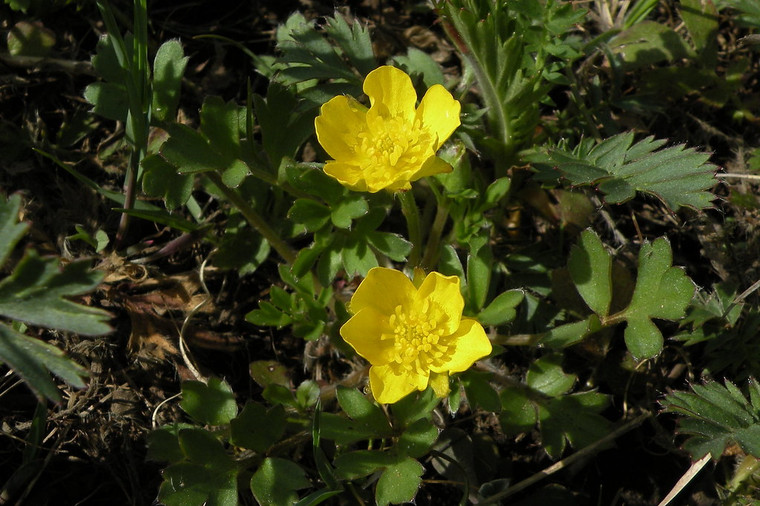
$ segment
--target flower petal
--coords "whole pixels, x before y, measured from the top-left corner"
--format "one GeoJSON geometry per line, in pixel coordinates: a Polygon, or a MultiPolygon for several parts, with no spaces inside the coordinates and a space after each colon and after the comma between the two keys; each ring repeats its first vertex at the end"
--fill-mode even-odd
{"type": "Polygon", "coordinates": [[[464,371],[471,367],[474,362],[490,354],[492,350],[492,346],[482,326],[475,320],[471,318],[462,318],[460,325],[456,332],[448,337],[454,349],[448,357],[442,357],[442,363],[438,366],[430,367],[433,372],[450,372],[454,373],[464,371]]]}
{"type": "Polygon", "coordinates": [[[449,173],[453,170],[452,166],[437,156],[430,156],[425,162],[419,170],[412,176],[411,180],[415,181],[421,178],[437,174],[449,173]]]}
{"type": "Polygon", "coordinates": [[[394,269],[379,267],[371,268],[366,277],[360,284],[352,297],[349,307],[350,311],[355,314],[367,307],[371,307],[387,317],[394,314],[396,307],[400,305],[404,307],[408,306],[414,298],[415,288],[411,281],[401,272],[394,269]]]}
{"type": "Polygon", "coordinates": [[[430,309],[422,310],[439,324],[445,325],[446,335],[454,334],[460,326],[460,320],[464,306],[464,301],[460,291],[460,279],[456,276],[445,276],[437,272],[432,272],[425,278],[416,295],[415,302],[417,308],[422,308],[427,305],[430,309]]]}
{"type": "Polygon", "coordinates": [[[370,99],[371,109],[377,110],[380,115],[391,117],[401,116],[408,119],[410,123],[414,120],[417,95],[409,76],[401,70],[391,66],[382,66],[369,73],[364,81],[363,89],[370,99]]]}
{"type": "Polygon", "coordinates": [[[388,315],[380,313],[373,307],[365,307],[359,311],[340,328],[340,333],[344,340],[361,356],[373,364],[386,364],[393,358],[394,339],[382,339],[383,334],[389,333],[391,330],[388,325],[388,315]]]}
{"type": "Polygon", "coordinates": [[[357,133],[366,129],[366,108],[353,98],[342,96],[337,96],[322,105],[319,116],[315,119],[315,126],[317,138],[320,144],[333,159],[340,160],[350,160],[354,155],[354,146],[356,142],[357,133]]]}
{"type": "Polygon", "coordinates": [[[390,365],[384,365],[380,366],[372,366],[369,371],[370,387],[375,398],[379,402],[385,404],[391,404],[396,402],[416,390],[424,390],[428,382],[428,374],[418,371],[408,373],[402,369],[394,367],[390,365]]]}
{"type": "Polygon", "coordinates": [[[340,183],[350,189],[356,191],[368,191],[367,183],[363,169],[359,166],[355,164],[332,160],[327,162],[323,168],[324,172],[335,179],[340,183]]]}
{"type": "Polygon", "coordinates": [[[436,140],[433,150],[437,151],[441,146],[461,123],[460,118],[461,105],[442,85],[433,85],[426,93],[421,102],[419,107],[416,112],[416,119],[421,120],[422,128],[428,130],[436,140]]]}

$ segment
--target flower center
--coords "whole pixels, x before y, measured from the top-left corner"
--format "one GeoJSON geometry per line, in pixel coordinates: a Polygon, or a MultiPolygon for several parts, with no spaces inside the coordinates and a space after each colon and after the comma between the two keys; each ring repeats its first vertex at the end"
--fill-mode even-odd
{"type": "Polygon", "coordinates": [[[425,301],[420,309],[405,310],[400,305],[395,308],[394,314],[390,316],[389,322],[393,333],[390,337],[394,339],[393,357],[391,363],[408,371],[416,370],[429,371],[431,366],[439,365],[442,357],[446,356],[449,345],[443,337],[445,329],[438,326],[435,318],[433,317],[429,302],[425,301]]]}
{"type": "Polygon", "coordinates": [[[367,128],[357,134],[359,142],[356,148],[356,152],[364,161],[363,165],[367,170],[367,174],[376,178],[386,180],[393,180],[398,174],[413,169],[418,170],[429,155],[429,150],[433,143],[430,134],[420,128],[418,122],[411,124],[403,117],[387,117],[377,116],[368,120],[367,128]]]}

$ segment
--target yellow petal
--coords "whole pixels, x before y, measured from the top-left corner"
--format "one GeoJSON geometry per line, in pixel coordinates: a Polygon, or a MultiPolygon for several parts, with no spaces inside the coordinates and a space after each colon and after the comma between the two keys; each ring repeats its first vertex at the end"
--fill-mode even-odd
{"type": "Polygon", "coordinates": [[[430,367],[433,372],[450,372],[452,373],[464,371],[471,367],[474,362],[490,354],[492,350],[492,346],[482,326],[476,320],[469,318],[462,318],[460,325],[456,332],[449,337],[453,349],[448,357],[442,357],[443,362],[438,367],[430,367]]]}
{"type": "Polygon", "coordinates": [[[332,177],[345,186],[354,191],[368,191],[367,182],[364,177],[364,172],[360,166],[350,163],[332,160],[326,163],[323,169],[326,174],[332,177]]]}
{"type": "Polygon", "coordinates": [[[428,314],[440,325],[444,325],[446,335],[454,334],[460,326],[460,320],[464,306],[464,301],[460,291],[460,281],[458,276],[445,276],[437,272],[431,272],[424,280],[417,293],[415,302],[417,308],[427,305],[434,309],[434,313],[428,310],[428,314]]]}
{"type": "Polygon", "coordinates": [[[340,329],[340,333],[344,340],[355,349],[358,354],[373,364],[385,364],[392,360],[394,339],[382,339],[383,334],[391,332],[388,323],[388,315],[381,314],[374,307],[365,307],[348,320],[340,329]]]}
{"type": "Polygon", "coordinates": [[[433,372],[435,373],[431,373],[429,383],[435,393],[436,397],[441,398],[447,397],[450,393],[449,376],[447,373],[437,373],[433,372]]]}
{"type": "Polygon", "coordinates": [[[394,403],[416,390],[425,390],[428,380],[428,374],[417,371],[409,374],[399,368],[397,373],[395,368],[389,365],[371,367],[369,373],[370,387],[374,397],[379,403],[390,404],[394,403]]]}
{"type": "Polygon", "coordinates": [[[378,313],[389,316],[394,314],[396,306],[408,307],[413,299],[415,291],[413,284],[403,273],[398,270],[380,267],[371,268],[366,277],[360,284],[352,297],[349,307],[350,311],[355,314],[367,307],[373,307],[378,313]]]}
{"type": "Polygon", "coordinates": [[[382,66],[369,73],[364,81],[363,90],[370,99],[371,109],[375,109],[381,116],[395,117],[400,116],[405,118],[411,123],[415,117],[415,107],[417,99],[416,92],[409,76],[401,70],[391,66],[382,66]]]}
{"type": "Polygon", "coordinates": [[[426,93],[421,102],[419,107],[416,112],[416,118],[421,121],[422,128],[430,132],[436,141],[432,151],[437,151],[441,146],[461,123],[460,118],[461,105],[442,85],[433,85],[426,93]]]}
{"type": "Polygon", "coordinates": [[[320,114],[315,120],[315,127],[317,138],[320,144],[333,159],[340,160],[350,160],[354,155],[354,147],[357,141],[357,133],[366,128],[366,115],[367,109],[354,99],[343,96],[336,96],[323,105],[320,110],[320,114]]]}
{"type": "Polygon", "coordinates": [[[453,170],[452,166],[437,156],[430,156],[425,162],[419,170],[415,173],[411,179],[413,181],[429,176],[437,174],[449,173],[453,170]]]}

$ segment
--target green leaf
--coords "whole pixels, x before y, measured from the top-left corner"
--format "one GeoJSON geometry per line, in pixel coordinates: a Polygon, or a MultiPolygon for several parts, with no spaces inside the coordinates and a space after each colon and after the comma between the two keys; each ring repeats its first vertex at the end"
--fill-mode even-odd
{"type": "Polygon", "coordinates": [[[229,385],[221,379],[211,377],[207,384],[199,381],[185,381],[182,385],[182,399],[180,406],[195,420],[202,424],[215,425],[228,424],[237,414],[237,406],[233,392],[229,385]]]}
{"type": "Polygon", "coordinates": [[[127,114],[129,110],[129,101],[126,88],[122,85],[109,82],[96,82],[90,84],[85,88],[84,95],[85,100],[94,106],[92,112],[110,120],[124,122],[127,118],[127,114]]]}
{"type": "Polygon", "coordinates": [[[620,203],[633,199],[637,190],[656,196],[673,211],[683,206],[699,209],[710,207],[714,196],[708,191],[715,183],[714,174],[717,168],[708,162],[709,155],[681,145],[660,149],[664,144],[665,140],[655,140],[651,135],[633,145],[634,132],[627,132],[604,140],[594,146],[592,142],[581,142],[574,150],[550,149],[548,154],[552,164],[545,170],[549,178],[556,178],[557,171],[573,185],[596,185],[605,194],[607,202],[620,203]]]}
{"type": "Polygon", "coordinates": [[[626,69],[635,69],[661,62],[672,62],[693,56],[693,52],[680,35],[671,28],[653,21],[645,20],[636,24],[612,38],[608,44],[613,53],[619,56],[626,69]]]}
{"type": "Polygon", "coordinates": [[[606,407],[608,401],[607,396],[594,392],[584,392],[551,399],[539,405],[539,421],[544,448],[550,456],[556,459],[560,457],[565,447],[566,440],[575,448],[580,449],[591,444],[607,435],[611,429],[609,421],[597,413],[606,407]]]}
{"type": "Polygon", "coordinates": [[[573,386],[577,378],[575,375],[565,373],[562,368],[562,361],[563,355],[556,353],[542,357],[535,361],[531,365],[527,373],[526,382],[530,387],[546,395],[554,397],[567,393],[573,386]]]}
{"type": "Polygon", "coordinates": [[[185,125],[173,123],[167,127],[170,137],[162,146],[160,150],[161,155],[181,174],[188,174],[216,170],[224,168],[222,155],[211,147],[205,137],[199,132],[185,125]]]}
{"type": "Polygon", "coordinates": [[[361,217],[367,214],[369,208],[365,199],[359,196],[354,196],[342,200],[332,208],[331,215],[331,220],[336,227],[346,229],[350,229],[353,220],[361,217]]]}
{"type": "Polygon", "coordinates": [[[682,318],[695,292],[695,286],[682,269],[672,266],[672,252],[667,239],[661,238],[651,243],[644,243],[639,254],[639,271],[631,303],[623,314],[628,322],[624,337],[628,348],[636,358],[649,358],[658,354],[662,349],[663,339],[662,335],[652,321],[652,318],[675,320],[682,318]]]}
{"type": "Polygon", "coordinates": [[[408,241],[398,234],[387,232],[373,231],[366,234],[367,240],[370,245],[380,253],[387,256],[392,260],[399,262],[404,262],[412,248],[412,243],[408,241]]]}
{"type": "Polygon", "coordinates": [[[612,297],[612,263],[610,255],[597,235],[592,230],[588,229],[581,233],[579,242],[571,248],[568,264],[568,268],[573,282],[586,303],[598,316],[608,316],[612,297]]]}
{"type": "Polygon", "coordinates": [[[430,55],[416,48],[411,47],[407,49],[407,56],[395,56],[393,59],[406,73],[413,76],[415,74],[421,75],[424,86],[428,88],[436,84],[444,85],[444,76],[440,66],[430,55]]]}
{"type": "Polygon", "coordinates": [[[8,49],[8,53],[12,56],[20,56],[43,57],[48,56],[50,52],[55,45],[56,39],[55,33],[46,27],[40,22],[19,21],[15,23],[8,33],[6,39],[8,49]]]}
{"type": "Polygon", "coordinates": [[[380,407],[374,403],[369,401],[361,392],[356,389],[338,386],[336,392],[339,404],[345,413],[351,418],[369,428],[375,430],[378,436],[389,434],[391,429],[390,425],[384,413],[380,407]]]}
{"type": "Polygon", "coordinates": [[[499,416],[500,422],[502,427],[508,435],[515,435],[532,430],[538,420],[538,407],[533,403],[525,390],[515,387],[509,387],[502,390],[499,395],[501,400],[501,412],[499,416]]]}
{"type": "Polygon", "coordinates": [[[178,174],[176,168],[162,157],[155,154],[144,158],[141,163],[144,170],[142,182],[144,192],[149,196],[163,198],[167,208],[171,210],[183,206],[191,196],[194,180],[193,176],[188,174],[178,174]]]}
{"type": "Polygon", "coordinates": [[[467,260],[467,283],[466,288],[468,307],[475,311],[480,310],[485,302],[489,290],[493,259],[492,253],[488,238],[488,233],[484,235],[480,235],[471,239],[469,246],[470,250],[467,260]]]}
{"type": "Polygon", "coordinates": [[[556,326],[541,336],[540,344],[552,348],[565,348],[576,344],[592,333],[599,331],[602,327],[599,319],[596,315],[592,315],[586,320],[556,326]]]}
{"type": "MultiPolygon", "coordinates": [[[[689,439],[683,444],[683,448],[690,452],[693,459],[697,460],[708,453],[716,460],[720,458],[727,445],[735,442],[747,453],[757,458],[760,454],[760,409],[752,402],[748,401],[738,388],[726,379],[724,385],[711,381],[703,385],[691,385],[692,392],[677,391],[667,395],[663,402],[664,410],[682,415],[679,421],[679,433],[688,435],[689,439]]],[[[754,379],[750,385],[750,399],[757,399],[757,387],[754,379]]]]}
{"type": "Polygon", "coordinates": [[[146,460],[157,462],[164,462],[175,463],[184,459],[185,455],[180,447],[178,438],[180,430],[193,428],[191,424],[175,423],[174,424],[163,426],[150,432],[147,437],[148,449],[146,460]]]}
{"type": "Polygon", "coordinates": [[[407,458],[386,468],[377,483],[375,497],[377,506],[385,506],[390,503],[397,504],[411,501],[414,498],[421,483],[421,477],[424,471],[423,466],[417,461],[411,458],[407,458]]]}
{"type": "Polygon", "coordinates": [[[377,266],[377,258],[362,236],[357,234],[353,234],[345,240],[342,252],[342,259],[345,270],[348,277],[359,276],[365,276],[370,269],[377,266]]]}
{"type": "Polygon", "coordinates": [[[264,405],[254,402],[248,402],[241,413],[230,422],[231,429],[230,442],[234,445],[254,450],[260,453],[264,452],[281,438],[284,432],[286,424],[286,415],[282,405],[277,405],[267,410],[264,405]]]}
{"type": "Polygon", "coordinates": [[[438,437],[438,428],[428,419],[423,418],[415,421],[405,430],[399,438],[395,448],[401,455],[416,458],[420,458],[427,454],[429,450],[436,441],[438,437]]]}
{"type": "Polygon", "coordinates": [[[292,220],[296,223],[302,224],[309,232],[314,232],[320,229],[331,220],[331,210],[326,206],[308,198],[298,198],[288,212],[288,218],[292,220]]]}
{"type": "Polygon", "coordinates": [[[9,255],[28,228],[27,224],[18,221],[21,199],[20,195],[14,194],[7,198],[7,202],[4,198],[0,198],[0,266],[4,265],[9,255]]]}
{"type": "Polygon", "coordinates": [[[98,286],[102,278],[102,273],[90,270],[88,262],[73,262],[60,269],[58,259],[43,259],[33,250],[27,250],[26,254],[18,264],[11,275],[0,281],[0,315],[33,325],[64,330],[86,335],[100,335],[112,331],[107,322],[110,317],[108,313],[100,309],[83,306],[65,299],[89,292],[98,286]]]}
{"type": "Polygon", "coordinates": [[[57,402],[62,400],[60,392],[50,377],[51,372],[76,388],[84,388],[83,378],[89,374],[86,370],[71,360],[65,357],[62,351],[55,347],[37,339],[22,334],[3,324],[0,324],[0,361],[5,363],[20,377],[24,380],[37,396],[47,398],[57,402]]]}
{"type": "Polygon", "coordinates": [[[267,458],[252,477],[250,482],[250,486],[254,496],[261,506],[281,506],[295,503],[298,499],[298,490],[312,487],[302,468],[292,461],[279,458],[267,458]]]}
{"type": "Polygon", "coordinates": [[[411,424],[420,419],[430,419],[432,415],[432,411],[441,400],[435,396],[432,388],[428,388],[424,391],[420,392],[415,392],[403,398],[399,401],[392,405],[391,409],[393,414],[394,425],[403,428],[411,426],[411,424]]]}
{"type": "Polygon", "coordinates": [[[160,121],[169,121],[174,119],[180,95],[182,77],[189,57],[185,56],[179,40],[170,40],[163,43],[159,48],[154,59],[153,72],[153,90],[151,111],[152,119],[160,121]]]}
{"type": "Polygon", "coordinates": [[[467,399],[472,408],[480,407],[484,410],[494,412],[500,411],[501,405],[498,394],[489,381],[493,377],[491,373],[468,370],[459,376],[464,387],[467,399]]]}
{"type": "Polygon", "coordinates": [[[483,325],[500,325],[511,322],[516,316],[516,307],[524,300],[524,292],[519,289],[514,289],[503,292],[499,295],[485,308],[478,314],[477,318],[483,325]]]}
{"type": "Polygon", "coordinates": [[[377,63],[374,56],[372,43],[368,27],[356,19],[349,25],[343,16],[336,12],[334,16],[326,18],[326,24],[325,29],[327,33],[339,46],[355,68],[363,75],[366,75],[377,67],[377,63]]]}
{"type": "Polygon", "coordinates": [[[398,456],[386,451],[372,450],[358,450],[339,455],[334,461],[336,478],[343,480],[353,480],[371,475],[378,470],[394,464],[399,460],[398,456]]]}
{"type": "Polygon", "coordinates": [[[159,492],[159,500],[168,506],[184,506],[188,504],[201,504],[217,506],[233,506],[237,504],[237,467],[225,451],[221,443],[208,431],[193,428],[179,430],[178,440],[180,449],[187,460],[168,466],[163,473],[163,480],[159,492]]]}

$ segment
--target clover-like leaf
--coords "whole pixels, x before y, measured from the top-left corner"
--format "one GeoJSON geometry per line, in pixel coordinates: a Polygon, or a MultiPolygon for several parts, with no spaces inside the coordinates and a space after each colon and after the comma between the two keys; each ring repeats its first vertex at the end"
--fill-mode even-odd
{"type": "Polygon", "coordinates": [[[306,476],[304,470],[297,464],[289,460],[278,458],[267,458],[252,477],[250,483],[251,490],[258,503],[264,506],[277,506],[296,503],[298,497],[297,491],[312,486],[306,476]]]}
{"type": "Polygon", "coordinates": [[[627,324],[625,339],[628,349],[636,358],[649,358],[658,354],[662,349],[663,337],[651,319],[676,320],[683,317],[695,291],[695,285],[682,269],[672,266],[672,252],[667,239],[661,238],[651,243],[645,243],[640,250],[638,276],[631,302],[624,314],[627,324]]]}
{"type": "Polygon", "coordinates": [[[601,316],[607,316],[612,299],[612,263],[610,255],[597,235],[590,229],[582,232],[578,243],[572,247],[569,258],[568,267],[572,280],[581,296],[592,311],[601,316]]]}
{"type": "Polygon", "coordinates": [[[407,458],[386,468],[377,483],[375,498],[377,506],[385,506],[391,503],[397,504],[411,501],[414,497],[421,483],[421,477],[424,470],[423,466],[416,460],[411,458],[407,458]]]}
{"type": "Polygon", "coordinates": [[[237,407],[232,390],[228,384],[222,380],[212,377],[207,384],[199,381],[185,381],[182,385],[182,396],[181,407],[195,420],[201,423],[212,425],[220,425],[229,423],[237,414],[237,407]]]}

